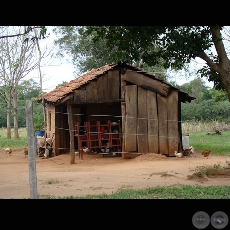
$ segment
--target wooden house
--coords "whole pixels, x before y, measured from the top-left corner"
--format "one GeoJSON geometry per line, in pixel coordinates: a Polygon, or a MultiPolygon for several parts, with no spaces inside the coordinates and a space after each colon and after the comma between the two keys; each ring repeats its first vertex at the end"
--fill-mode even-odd
{"type": "MultiPolygon", "coordinates": [[[[94,126],[100,127],[99,133],[119,134],[115,140],[114,146],[109,146],[113,149],[117,144],[118,148],[113,151],[120,151],[122,154],[127,153],[153,153],[162,154],[168,156],[174,156],[174,150],[180,152],[182,148],[181,107],[181,103],[190,102],[195,98],[150,74],[147,73],[136,67],[126,63],[117,64],[112,63],[93,70],[45,94],[37,101],[45,106],[47,123],[45,132],[47,137],[56,136],[53,145],[54,155],[62,154],[70,151],[71,145],[74,145],[74,149],[79,149],[80,145],[78,141],[77,126],[83,126],[88,122],[91,128],[94,126]],[[74,143],[71,143],[71,138],[72,132],[74,135],[74,143]],[[114,133],[112,129],[113,124],[116,128],[114,133]]],[[[109,137],[104,138],[100,135],[100,141],[107,139],[107,144],[113,142],[109,141],[116,135],[109,137]]],[[[101,148],[102,142],[99,146],[95,146],[101,148]]],[[[89,146],[94,146],[91,142],[89,146]]]]}

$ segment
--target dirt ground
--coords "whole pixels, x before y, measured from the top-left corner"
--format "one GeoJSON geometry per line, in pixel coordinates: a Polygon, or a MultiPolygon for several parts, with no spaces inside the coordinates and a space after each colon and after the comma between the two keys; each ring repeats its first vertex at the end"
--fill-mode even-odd
{"type": "MultiPolygon", "coordinates": [[[[105,193],[109,194],[118,191],[119,189],[126,188],[138,189],[156,186],[193,185],[209,186],[210,185],[230,185],[230,181],[229,177],[220,176],[201,181],[188,178],[201,166],[210,166],[219,165],[225,167],[229,167],[227,162],[230,162],[230,156],[224,157],[211,155],[206,158],[197,152],[191,155],[182,158],[168,157],[153,153],[142,155],[132,159],[126,159],[116,156],[108,156],[84,154],[83,159],[79,159],[79,155],[76,155],[75,164],[70,165],[70,154],[62,154],[58,156],[47,159],[36,157],[36,164],[37,186],[38,196],[41,198],[46,195],[58,197],[71,196],[84,196],[88,194],[100,194],[105,193]]],[[[11,155],[6,154],[4,150],[0,150],[0,199],[17,199],[30,198],[29,167],[28,158],[24,156],[23,151],[13,151],[11,155]]]]}

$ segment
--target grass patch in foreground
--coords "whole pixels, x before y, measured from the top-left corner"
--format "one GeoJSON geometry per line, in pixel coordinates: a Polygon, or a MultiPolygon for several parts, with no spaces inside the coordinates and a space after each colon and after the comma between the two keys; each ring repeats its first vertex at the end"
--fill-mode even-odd
{"type": "Polygon", "coordinates": [[[230,199],[230,186],[208,186],[206,187],[202,186],[178,185],[180,186],[166,187],[165,186],[161,187],[161,186],[143,189],[136,190],[132,189],[122,189],[114,193],[110,194],[93,195],[81,196],[57,197],[47,196],[42,199],[230,199]]]}

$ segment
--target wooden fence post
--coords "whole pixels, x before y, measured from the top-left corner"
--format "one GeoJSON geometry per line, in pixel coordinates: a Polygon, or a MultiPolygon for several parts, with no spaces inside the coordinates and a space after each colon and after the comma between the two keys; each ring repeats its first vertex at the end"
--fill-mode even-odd
{"type": "Polygon", "coordinates": [[[37,199],[37,185],[36,166],[36,153],[34,143],[34,133],[33,114],[33,105],[31,100],[27,100],[26,103],[26,127],[27,131],[28,149],[28,159],[29,173],[30,191],[30,198],[33,199],[37,199]]]}

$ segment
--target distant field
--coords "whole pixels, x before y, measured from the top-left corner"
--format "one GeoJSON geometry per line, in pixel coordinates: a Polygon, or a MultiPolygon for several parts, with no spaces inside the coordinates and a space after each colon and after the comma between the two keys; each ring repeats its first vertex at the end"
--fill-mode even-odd
{"type": "Polygon", "coordinates": [[[20,128],[19,131],[19,135],[20,139],[16,140],[14,138],[14,129],[11,130],[11,139],[7,139],[7,132],[5,128],[1,128],[0,131],[0,148],[4,148],[9,147],[19,150],[23,149],[23,148],[28,146],[27,141],[27,133],[26,128],[20,128]]]}
{"type": "Polygon", "coordinates": [[[230,156],[230,131],[225,131],[220,135],[214,134],[216,135],[207,135],[207,133],[205,132],[197,132],[189,133],[189,140],[190,146],[193,146],[196,150],[196,151],[200,152],[203,150],[211,150],[212,154],[220,155],[225,156],[230,156]]]}

